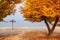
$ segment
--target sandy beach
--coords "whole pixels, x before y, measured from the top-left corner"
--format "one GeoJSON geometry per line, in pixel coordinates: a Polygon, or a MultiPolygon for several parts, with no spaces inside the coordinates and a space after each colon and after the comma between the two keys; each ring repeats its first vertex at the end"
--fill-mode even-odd
{"type": "MultiPolygon", "coordinates": [[[[14,27],[14,29],[13,30],[11,28],[5,27],[4,28],[2,27],[0,28],[0,40],[28,40],[28,39],[22,39],[25,35],[27,38],[26,33],[27,35],[31,35],[31,32],[33,36],[36,33],[38,34],[40,33],[40,36],[44,34],[45,36],[47,35],[48,31],[46,27],[14,27]],[[47,34],[45,35],[45,33],[47,34]],[[22,35],[24,36],[22,37],[22,35]],[[28,34],[27,34],[28,33],[28,34]],[[14,38],[13,38],[14,37],[14,38]]],[[[54,36],[58,34],[60,36],[60,31],[59,30],[60,30],[60,27],[56,27],[53,34],[54,36]],[[54,34],[56,34],[54,35],[54,34]]],[[[32,36],[32,37],[34,37],[32,36]]],[[[60,37],[59,37],[60,38],[60,37]]]]}

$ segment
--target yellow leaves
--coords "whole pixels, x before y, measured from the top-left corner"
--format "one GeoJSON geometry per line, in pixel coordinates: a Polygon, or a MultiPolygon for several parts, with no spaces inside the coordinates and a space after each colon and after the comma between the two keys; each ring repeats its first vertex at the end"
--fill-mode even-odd
{"type": "Polygon", "coordinates": [[[3,1],[5,2],[2,2],[2,5],[6,3],[7,3],[7,1],[3,1]]]}
{"type": "Polygon", "coordinates": [[[15,5],[16,4],[21,3],[21,0],[14,0],[15,5]]]}
{"type": "Polygon", "coordinates": [[[27,7],[33,5],[29,2],[26,2],[26,5],[27,7]]]}
{"type": "Polygon", "coordinates": [[[52,7],[50,8],[48,8],[44,7],[43,10],[44,13],[43,14],[44,16],[49,17],[53,17],[54,18],[57,14],[53,11],[52,7]]]}
{"type": "Polygon", "coordinates": [[[42,20],[43,20],[43,16],[46,17],[47,21],[50,22],[54,21],[56,16],[60,15],[60,9],[59,2],[60,4],[59,0],[55,1],[57,0],[25,0],[24,7],[22,8],[22,12],[24,16],[24,18],[25,18],[30,21],[38,22],[42,20]],[[31,15],[32,15],[32,16],[31,17],[31,15]]]}
{"type": "Polygon", "coordinates": [[[1,0],[0,3],[0,20],[4,20],[2,19],[6,17],[6,16],[11,14],[15,12],[15,8],[14,10],[15,4],[22,2],[20,1],[22,0],[1,0]]]}
{"type": "Polygon", "coordinates": [[[57,13],[58,16],[60,16],[60,4],[59,4],[55,6],[54,7],[53,9],[55,13],[57,13]]]}

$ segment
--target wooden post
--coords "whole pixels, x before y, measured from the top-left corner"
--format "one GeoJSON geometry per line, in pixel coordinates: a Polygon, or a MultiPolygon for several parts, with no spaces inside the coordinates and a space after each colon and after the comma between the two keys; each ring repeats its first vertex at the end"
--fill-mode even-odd
{"type": "Polygon", "coordinates": [[[13,29],[13,21],[12,23],[12,31],[13,29]]]}
{"type": "Polygon", "coordinates": [[[9,21],[12,22],[12,29],[13,31],[14,24],[13,23],[17,21],[14,20],[9,21]]]}

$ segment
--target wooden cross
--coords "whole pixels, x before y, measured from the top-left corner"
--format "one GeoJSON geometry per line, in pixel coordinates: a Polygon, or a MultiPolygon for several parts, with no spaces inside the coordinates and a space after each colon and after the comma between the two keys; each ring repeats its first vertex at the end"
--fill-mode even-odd
{"type": "Polygon", "coordinates": [[[13,25],[14,27],[13,23],[16,22],[16,21],[12,19],[10,22],[12,22],[12,31],[13,29],[13,25]]]}

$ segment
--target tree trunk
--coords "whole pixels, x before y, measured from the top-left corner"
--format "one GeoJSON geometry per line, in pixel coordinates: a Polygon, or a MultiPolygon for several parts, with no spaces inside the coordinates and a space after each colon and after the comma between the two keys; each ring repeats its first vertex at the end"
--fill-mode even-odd
{"type": "Polygon", "coordinates": [[[52,34],[55,28],[57,23],[59,20],[59,18],[57,16],[54,24],[51,30],[50,27],[48,23],[44,17],[44,21],[47,27],[49,34],[48,32],[48,36],[52,34]]]}
{"type": "Polygon", "coordinates": [[[45,18],[44,21],[46,25],[48,30],[48,34],[50,34],[50,28],[48,23],[45,18]]]}
{"type": "Polygon", "coordinates": [[[59,18],[57,16],[56,19],[52,28],[50,31],[51,32],[47,35],[51,35],[53,32],[59,20],[59,18]]]}

